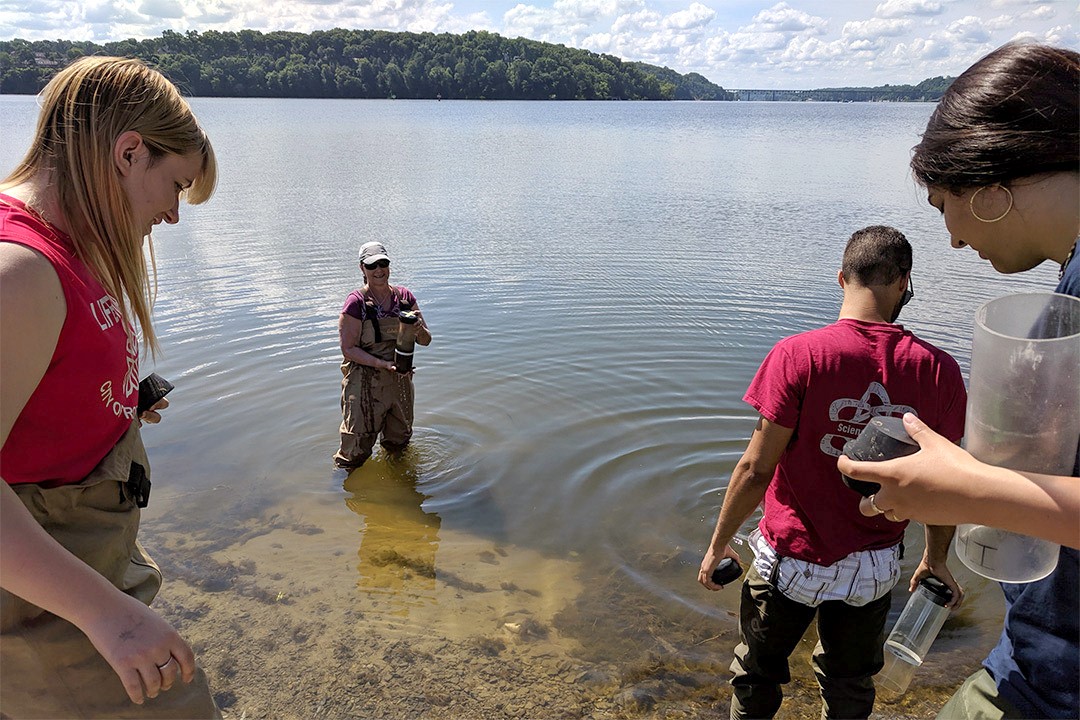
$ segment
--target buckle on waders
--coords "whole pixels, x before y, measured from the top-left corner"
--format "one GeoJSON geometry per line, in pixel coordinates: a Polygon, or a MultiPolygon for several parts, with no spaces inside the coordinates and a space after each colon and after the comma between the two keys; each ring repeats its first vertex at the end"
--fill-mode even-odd
{"type": "Polygon", "coordinates": [[[142,508],[147,507],[151,487],[151,483],[149,479],[146,475],[144,467],[136,462],[132,462],[129,473],[129,477],[126,483],[122,485],[121,494],[121,498],[123,501],[123,489],[126,488],[128,494],[137,507],[142,508]]]}

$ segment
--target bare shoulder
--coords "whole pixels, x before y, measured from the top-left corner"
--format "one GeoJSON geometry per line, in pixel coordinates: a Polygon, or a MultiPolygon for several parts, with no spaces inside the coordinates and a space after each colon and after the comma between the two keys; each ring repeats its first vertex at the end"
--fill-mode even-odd
{"type": "Polygon", "coordinates": [[[0,273],[5,283],[25,284],[21,289],[29,289],[29,286],[45,283],[54,285],[57,290],[61,289],[59,279],[50,261],[38,251],[15,242],[0,240],[0,273]]]}
{"type": "Polygon", "coordinates": [[[66,317],[66,304],[59,278],[51,263],[36,251],[14,243],[0,241],[0,443],[5,442],[14,423],[48,368],[66,317]]]}
{"type": "Polygon", "coordinates": [[[58,334],[66,313],[66,305],[60,280],[50,261],[37,251],[17,243],[0,241],[0,306],[3,310],[3,323],[5,327],[5,334],[12,329],[27,325],[34,325],[47,332],[54,330],[58,334]]]}

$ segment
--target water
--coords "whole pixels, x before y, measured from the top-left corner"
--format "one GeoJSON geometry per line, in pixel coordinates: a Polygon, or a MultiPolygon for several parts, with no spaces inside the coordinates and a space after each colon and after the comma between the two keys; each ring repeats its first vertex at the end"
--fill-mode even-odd
{"type": "MultiPolygon", "coordinates": [[[[194,99],[221,161],[219,192],[208,205],[181,208],[181,224],[154,230],[160,283],[155,315],[164,353],[143,365],[176,383],[165,422],[144,432],[154,464],[154,490],[142,536],[174,582],[167,587],[162,609],[196,641],[216,687],[228,688],[236,711],[305,714],[265,700],[284,688],[301,704],[307,691],[326,713],[393,713],[377,699],[383,681],[418,690],[406,692],[419,714],[445,700],[460,712],[515,703],[518,681],[492,695],[454,695],[489,662],[497,689],[502,665],[527,674],[564,660],[573,665],[544,676],[548,695],[574,691],[562,711],[602,715],[620,689],[661,678],[665,704],[723,703],[739,591],[710,594],[695,582],[727,479],[755,423],[741,397],[759,363],[778,338],[834,321],[842,298],[835,279],[843,246],[852,231],[876,222],[898,226],[913,242],[918,293],[901,318],[915,333],[955,354],[966,374],[975,308],[1008,291],[1052,289],[1054,267],[1004,279],[973,253],[950,251],[943,222],[909,178],[906,161],[933,106],[920,104],[650,103],[565,103],[194,99]],[[356,249],[367,240],[383,240],[393,259],[393,281],[414,290],[435,340],[416,352],[416,435],[404,459],[376,458],[346,481],[329,467],[340,419],[336,319],[347,293],[359,284],[356,249]],[[353,631],[354,673],[381,679],[341,700],[305,660],[304,689],[291,684],[297,668],[274,659],[301,651],[335,666],[343,662],[337,638],[353,631]],[[657,662],[712,677],[691,691],[662,677],[657,662]],[[394,643],[408,643],[413,669],[395,667],[394,643]],[[452,688],[445,698],[428,690],[433,679],[452,688]]],[[[939,690],[912,688],[931,707],[974,668],[1001,629],[999,590],[953,561],[952,568],[969,595],[935,646],[934,656],[962,658],[940,669],[939,690]]],[[[37,109],[33,98],[1,96],[0,168],[11,168],[27,145],[37,109]]],[[[892,620],[906,601],[905,584],[921,553],[921,529],[912,528],[892,620]]],[[[790,701],[817,706],[810,671],[798,662],[790,701]]]]}
{"type": "Polygon", "coordinates": [[[890,640],[886,640],[886,645],[888,650],[898,656],[902,661],[915,666],[921,665],[923,661],[921,657],[906,646],[900,643],[890,640]]]}

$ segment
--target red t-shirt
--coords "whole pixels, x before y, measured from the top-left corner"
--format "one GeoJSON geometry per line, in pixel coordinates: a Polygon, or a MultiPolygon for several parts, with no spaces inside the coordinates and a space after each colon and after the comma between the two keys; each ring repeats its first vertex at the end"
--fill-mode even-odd
{"type": "Polygon", "coordinates": [[[15,422],[0,454],[0,475],[10,484],[33,482],[52,485],[75,483],[87,476],[127,430],[135,416],[138,396],[138,339],[125,320],[121,306],[93,276],[89,269],[74,256],[70,239],[31,214],[20,200],[0,194],[0,242],[13,242],[34,249],[50,261],[61,283],[66,304],[66,315],[53,356],[44,375],[15,422]]]}
{"type": "Polygon", "coordinates": [[[963,436],[967,395],[959,367],[952,357],[897,325],[842,319],[834,324],[781,340],[768,354],[743,398],[768,420],[796,431],[782,456],[765,496],[760,531],[781,556],[796,558],[827,566],[854,552],[893,546],[902,539],[906,523],[892,523],[882,516],[864,517],[858,510],[860,496],[844,484],[835,464],[845,442],[857,436],[871,418],[913,412],[934,430],[955,442],[963,436]]]}

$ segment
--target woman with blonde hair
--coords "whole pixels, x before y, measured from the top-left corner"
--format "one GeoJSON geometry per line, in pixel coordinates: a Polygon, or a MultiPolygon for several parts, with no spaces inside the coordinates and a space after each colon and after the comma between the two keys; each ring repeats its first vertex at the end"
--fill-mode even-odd
{"type": "Polygon", "coordinates": [[[140,348],[158,349],[150,318],[153,286],[143,247],[156,223],[177,223],[179,197],[201,204],[212,195],[218,170],[211,144],[185,101],[165,77],[136,60],[92,56],[78,60],[57,74],[41,94],[41,111],[33,143],[23,160],[0,185],[0,476],[0,699],[5,717],[220,717],[189,644],[148,606],[161,584],[161,572],[136,541],[140,511],[149,493],[149,467],[139,434],[141,421],[158,423],[165,399],[138,413],[138,368],[140,348]]]}

